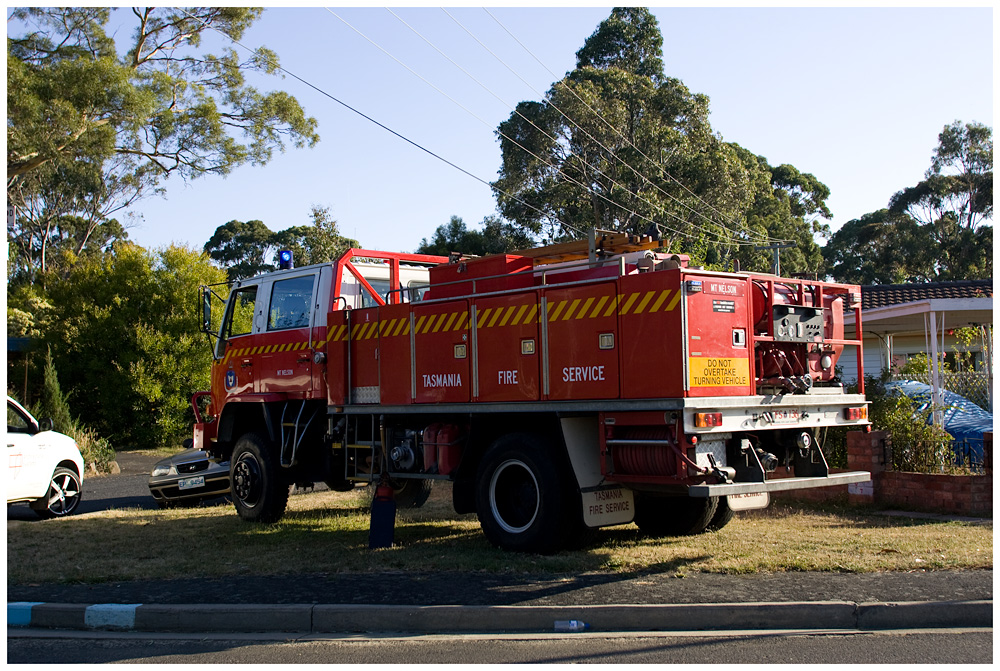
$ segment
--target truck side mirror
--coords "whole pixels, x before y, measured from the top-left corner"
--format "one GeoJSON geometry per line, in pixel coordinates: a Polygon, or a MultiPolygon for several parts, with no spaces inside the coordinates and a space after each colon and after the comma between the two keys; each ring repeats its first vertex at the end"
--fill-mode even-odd
{"type": "Polygon", "coordinates": [[[202,286],[200,289],[202,304],[203,316],[202,331],[211,334],[212,332],[211,326],[212,320],[211,291],[206,287],[202,286]]]}

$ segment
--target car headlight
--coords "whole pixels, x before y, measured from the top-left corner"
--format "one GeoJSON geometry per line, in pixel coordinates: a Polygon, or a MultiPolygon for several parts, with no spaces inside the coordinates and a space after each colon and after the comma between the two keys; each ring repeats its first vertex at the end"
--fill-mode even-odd
{"type": "Polygon", "coordinates": [[[170,467],[166,465],[158,465],[154,467],[152,472],[152,476],[155,477],[167,475],[170,471],[170,467]]]}

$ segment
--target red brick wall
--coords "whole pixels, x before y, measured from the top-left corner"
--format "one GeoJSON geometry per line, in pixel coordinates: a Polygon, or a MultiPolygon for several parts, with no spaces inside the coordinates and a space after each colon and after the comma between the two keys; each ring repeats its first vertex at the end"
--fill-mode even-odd
{"type": "Polygon", "coordinates": [[[877,498],[881,505],[896,505],[912,509],[945,513],[983,515],[992,513],[992,475],[964,475],[930,474],[888,471],[879,475],[877,498]]]}
{"type": "MultiPolygon", "coordinates": [[[[886,457],[885,441],[889,438],[887,432],[850,432],[847,438],[848,471],[866,470],[872,473],[871,483],[781,492],[771,495],[777,500],[788,499],[818,502],[845,502],[856,504],[876,504],[883,507],[897,506],[922,511],[956,514],[992,515],[992,495],[993,487],[991,470],[984,475],[959,475],[914,473],[886,470],[886,457]]],[[[773,477],[787,477],[791,475],[780,468],[773,477]]],[[[842,469],[831,469],[832,473],[842,469]]]]}

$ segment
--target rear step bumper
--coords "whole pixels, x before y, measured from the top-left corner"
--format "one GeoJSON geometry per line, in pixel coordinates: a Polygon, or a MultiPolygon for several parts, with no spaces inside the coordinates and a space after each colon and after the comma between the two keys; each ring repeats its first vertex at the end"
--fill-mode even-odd
{"type": "Polygon", "coordinates": [[[863,471],[837,473],[824,477],[783,478],[752,483],[746,483],[695,485],[689,486],[689,496],[699,498],[765,492],[772,492],[841,485],[871,481],[871,473],[863,471]]]}

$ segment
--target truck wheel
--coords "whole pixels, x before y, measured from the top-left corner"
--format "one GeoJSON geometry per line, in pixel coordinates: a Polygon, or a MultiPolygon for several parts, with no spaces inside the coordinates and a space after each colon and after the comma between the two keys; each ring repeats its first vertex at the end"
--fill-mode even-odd
{"type": "Polygon", "coordinates": [[[551,553],[563,546],[566,528],[565,521],[571,511],[566,478],[560,477],[560,471],[545,443],[536,436],[524,434],[510,434],[497,440],[483,459],[477,472],[476,499],[477,514],[485,536],[493,545],[502,549],[522,552],[551,553]]]}
{"type": "Polygon", "coordinates": [[[730,522],[735,515],[735,511],[730,508],[727,496],[719,496],[716,511],[707,526],[707,530],[720,530],[730,522]]]}
{"type": "Polygon", "coordinates": [[[266,441],[256,433],[247,433],[242,436],[235,445],[231,459],[231,488],[234,505],[241,519],[247,521],[263,523],[275,523],[282,517],[287,505],[290,485],[282,476],[276,464],[273,452],[268,449],[266,441]]]}
{"type": "Polygon", "coordinates": [[[354,482],[346,479],[330,479],[323,482],[331,491],[340,492],[345,492],[353,490],[355,486],[354,482]]]}
{"type": "Polygon", "coordinates": [[[718,497],[700,498],[684,496],[662,496],[644,495],[636,503],[634,522],[645,535],[656,537],[693,535],[705,531],[717,510],[718,497]]]}
{"type": "Polygon", "coordinates": [[[433,481],[425,479],[402,479],[390,481],[394,494],[394,499],[398,510],[417,508],[421,507],[428,499],[432,489],[433,481]]]}

